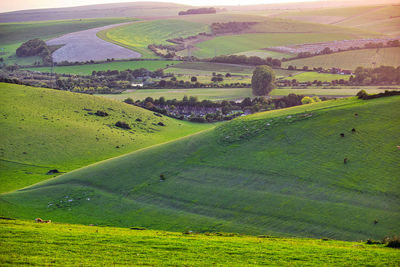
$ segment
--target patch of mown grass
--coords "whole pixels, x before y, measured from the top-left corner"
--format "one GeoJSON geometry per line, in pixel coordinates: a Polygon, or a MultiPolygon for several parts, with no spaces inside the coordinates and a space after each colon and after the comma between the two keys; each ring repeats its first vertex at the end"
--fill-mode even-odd
{"type": "Polygon", "coordinates": [[[166,40],[181,37],[185,38],[203,32],[209,32],[209,26],[199,23],[189,22],[177,20],[156,20],[154,21],[140,22],[114,28],[99,32],[98,36],[104,40],[109,41],[140,53],[143,58],[155,58],[154,53],[147,48],[149,44],[154,44],[173,45],[166,40]]]}
{"type": "Polygon", "coordinates": [[[55,179],[1,197],[0,212],[1,216],[14,216],[21,218],[43,217],[59,221],[88,224],[113,225],[128,227],[133,225],[147,228],[179,231],[218,232],[235,232],[262,235],[286,235],[353,240],[379,239],[396,234],[399,228],[400,216],[398,208],[399,192],[397,154],[400,112],[398,108],[400,97],[389,97],[365,101],[353,98],[328,101],[256,114],[236,119],[217,128],[163,145],[141,150],[119,158],[110,160],[63,175],[55,179]],[[70,199],[70,206],[56,206],[70,199]],[[90,192],[90,201],[84,198],[90,192]],[[161,173],[165,179],[160,181],[161,173]]]}
{"type": "Polygon", "coordinates": [[[121,155],[138,149],[175,139],[213,126],[202,124],[195,124],[175,120],[165,117],[156,117],[153,113],[143,109],[104,98],[49,89],[36,88],[11,84],[0,83],[0,89],[2,97],[2,103],[0,110],[1,139],[0,152],[1,167],[0,192],[5,192],[21,188],[52,177],[46,174],[48,170],[55,169],[65,172],[109,158],[121,155]],[[116,121],[126,121],[133,129],[125,130],[115,127],[116,121]],[[110,116],[102,117],[94,115],[98,110],[107,112],[110,116]],[[158,127],[157,122],[163,122],[167,127],[158,127]],[[134,121],[139,117],[143,122],[134,121]]]}
{"type": "Polygon", "coordinates": [[[277,265],[282,266],[305,265],[309,266],[332,265],[338,266],[359,265],[379,265],[394,266],[400,263],[400,255],[396,249],[387,248],[382,245],[368,245],[360,242],[326,241],[318,239],[304,239],[245,236],[232,234],[221,234],[215,235],[190,233],[186,234],[160,231],[141,230],[141,231],[120,228],[59,224],[38,224],[31,221],[11,220],[0,220],[0,241],[2,245],[0,249],[0,261],[3,266],[22,264],[62,266],[69,265],[155,265],[159,266],[172,265],[192,266],[197,265],[277,265]]]}

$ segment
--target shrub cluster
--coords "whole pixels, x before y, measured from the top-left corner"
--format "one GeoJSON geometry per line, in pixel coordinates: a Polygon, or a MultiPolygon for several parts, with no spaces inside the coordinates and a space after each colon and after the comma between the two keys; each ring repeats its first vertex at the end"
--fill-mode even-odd
{"type": "Polygon", "coordinates": [[[282,62],[278,59],[274,59],[270,57],[264,59],[256,56],[252,56],[248,57],[244,55],[221,55],[210,59],[210,62],[225,63],[234,64],[255,65],[267,65],[273,67],[280,67],[282,62]]]}
{"type": "Polygon", "coordinates": [[[177,14],[180,15],[186,15],[203,14],[214,14],[218,11],[213,7],[209,7],[211,8],[203,8],[193,9],[189,9],[185,11],[181,11],[177,14]]]}

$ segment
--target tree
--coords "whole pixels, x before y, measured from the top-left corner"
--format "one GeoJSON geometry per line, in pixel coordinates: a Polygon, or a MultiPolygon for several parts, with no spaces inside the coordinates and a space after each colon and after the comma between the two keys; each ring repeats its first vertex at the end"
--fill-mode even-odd
{"type": "Polygon", "coordinates": [[[197,82],[197,77],[193,76],[192,78],[191,76],[191,82],[197,82]]]}
{"type": "Polygon", "coordinates": [[[275,78],[275,74],[273,70],[270,67],[266,66],[257,66],[253,73],[252,80],[252,87],[253,95],[261,96],[264,95],[268,95],[272,90],[274,86],[275,78]]]}

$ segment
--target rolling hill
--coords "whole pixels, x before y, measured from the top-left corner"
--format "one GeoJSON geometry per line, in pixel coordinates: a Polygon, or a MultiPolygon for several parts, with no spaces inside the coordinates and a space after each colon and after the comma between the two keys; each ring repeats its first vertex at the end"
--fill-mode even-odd
{"type": "Polygon", "coordinates": [[[0,219],[0,262],[3,266],[20,264],[33,265],[69,266],[84,265],[152,265],[156,266],[175,265],[183,266],[226,265],[244,266],[253,265],[285,266],[302,265],[312,266],[331,265],[339,266],[358,265],[378,265],[393,266],[400,262],[400,255],[396,249],[384,247],[384,245],[368,245],[363,242],[348,242],[329,240],[323,240],[280,238],[264,236],[246,236],[222,233],[214,234],[176,233],[160,231],[140,230],[105,227],[59,224],[41,224],[25,221],[0,219]]]}
{"type": "Polygon", "coordinates": [[[55,90],[0,83],[0,88],[2,99],[0,123],[2,130],[0,136],[2,142],[0,150],[0,192],[6,192],[18,189],[53,177],[45,174],[52,169],[57,169],[61,172],[66,172],[109,158],[121,155],[138,149],[168,141],[211,127],[213,125],[199,124],[193,124],[164,117],[155,116],[152,112],[130,105],[100,97],[55,90]],[[125,130],[114,126],[117,121],[125,121],[130,124],[132,130],[125,130]],[[103,117],[94,115],[98,110],[106,112],[110,116],[103,117]],[[163,122],[166,126],[158,126],[158,122],[163,122]]]}
{"type": "Polygon", "coordinates": [[[189,230],[204,232],[236,232],[252,234],[284,235],[307,237],[325,237],[344,240],[377,239],[398,233],[400,223],[398,171],[400,122],[399,97],[389,97],[366,101],[353,98],[323,102],[257,114],[237,119],[213,129],[172,142],[140,150],[124,156],[101,162],[15,192],[1,195],[0,215],[28,219],[40,217],[62,222],[120,226],[140,226],[155,229],[180,231],[189,230]]]}
{"type": "Polygon", "coordinates": [[[338,68],[354,70],[359,66],[372,68],[374,65],[377,67],[382,65],[395,67],[400,66],[400,47],[393,47],[391,48],[369,49],[365,49],[349,51],[340,52],[327,55],[323,55],[300,59],[283,62],[283,67],[287,67],[291,65],[296,67],[300,69],[304,66],[308,66],[310,68],[316,68],[320,67],[325,68],[330,68],[334,67],[338,68]]]}

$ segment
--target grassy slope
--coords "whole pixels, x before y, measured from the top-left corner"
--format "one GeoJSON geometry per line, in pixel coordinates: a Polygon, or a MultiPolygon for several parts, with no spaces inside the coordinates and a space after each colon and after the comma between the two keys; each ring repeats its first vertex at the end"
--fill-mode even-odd
{"type": "Polygon", "coordinates": [[[368,67],[373,67],[372,63],[376,61],[376,66],[387,65],[396,67],[400,65],[400,48],[397,47],[395,48],[369,49],[358,50],[335,53],[328,55],[324,55],[301,59],[283,62],[283,67],[286,67],[290,65],[300,68],[304,66],[308,66],[309,68],[318,67],[329,68],[336,67],[353,70],[359,66],[368,67]]]}
{"type": "Polygon", "coordinates": [[[98,19],[67,20],[51,21],[30,22],[12,23],[0,23],[0,48],[4,48],[6,55],[2,56],[7,64],[14,64],[24,65],[31,64],[39,59],[38,57],[18,58],[15,55],[15,51],[22,43],[34,38],[47,39],[55,37],[68,33],[114,24],[131,21],[134,20],[131,18],[102,18],[98,19]]]}
{"type": "Polygon", "coordinates": [[[204,24],[177,20],[158,20],[154,21],[151,21],[135,23],[130,25],[118,27],[99,32],[98,35],[101,38],[112,42],[141,53],[144,58],[152,58],[157,57],[147,47],[151,44],[171,44],[165,40],[180,37],[185,37],[197,34],[201,32],[208,32],[209,30],[208,26],[204,24]]]}
{"type": "Polygon", "coordinates": [[[340,266],[359,265],[378,265],[394,266],[400,263],[400,255],[396,249],[387,248],[382,245],[367,245],[363,243],[306,239],[275,238],[271,237],[264,238],[248,236],[222,236],[197,234],[185,235],[177,233],[158,231],[134,231],[127,229],[104,227],[95,227],[60,224],[37,224],[25,221],[12,221],[0,220],[0,242],[4,245],[0,246],[0,263],[4,266],[21,264],[61,266],[70,265],[115,265],[196,266],[211,265],[216,266],[227,265],[234,266],[263,265],[276,266],[311,265],[315,266],[328,265],[340,266]]]}
{"type": "Polygon", "coordinates": [[[167,141],[196,132],[211,126],[201,125],[178,121],[164,117],[160,118],[155,116],[151,112],[132,106],[103,98],[54,90],[29,87],[0,83],[0,88],[2,99],[0,124],[2,130],[0,136],[2,142],[0,150],[0,160],[1,164],[0,177],[0,192],[5,192],[23,187],[51,177],[45,173],[50,169],[56,168],[62,171],[69,171],[95,162],[126,153],[145,147],[167,141]],[[123,130],[112,126],[119,120],[128,122],[134,126],[132,131],[123,130]],[[104,118],[89,114],[83,108],[92,109],[94,113],[98,110],[105,111],[111,115],[104,118]],[[165,123],[166,127],[152,125],[161,121],[165,123]],[[141,118],[143,122],[135,122],[135,118],[141,118]]]}
{"type": "MultiPolygon", "coordinates": [[[[145,68],[152,71],[159,69],[163,69],[167,67],[167,65],[173,65],[179,62],[177,61],[166,61],[152,60],[150,61],[138,61],[116,62],[111,62],[99,64],[91,64],[71,66],[57,66],[53,69],[55,73],[73,74],[87,75],[91,75],[92,71],[96,71],[117,70],[122,71],[128,69],[134,69],[145,68]]],[[[41,67],[39,68],[27,68],[28,70],[46,72],[50,72],[52,68],[48,67],[41,67]]]]}
{"type": "Polygon", "coordinates": [[[352,240],[371,238],[377,238],[396,233],[400,227],[399,194],[399,183],[396,175],[399,171],[397,146],[399,141],[400,96],[367,101],[351,99],[337,100],[252,115],[222,125],[215,129],[171,143],[146,149],[69,173],[55,179],[14,193],[3,195],[0,210],[1,216],[16,216],[20,218],[44,217],[59,221],[90,224],[129,226],[138,225],[155,229],[175,230],[218,231],[322,237],[352,240]],[[164,182],[158,181],[161,173],[167,178],[164,182]],[[349,158],[349,164],[342,164],[345,157],[349,158]],[[357,133],[350,133],[353,126],[357,129],[357,133]],[[346,138],[340,138],[339,133],[346,133],[346,138]],[[375,226],[374,219],[380,221],[375,226]]]}

